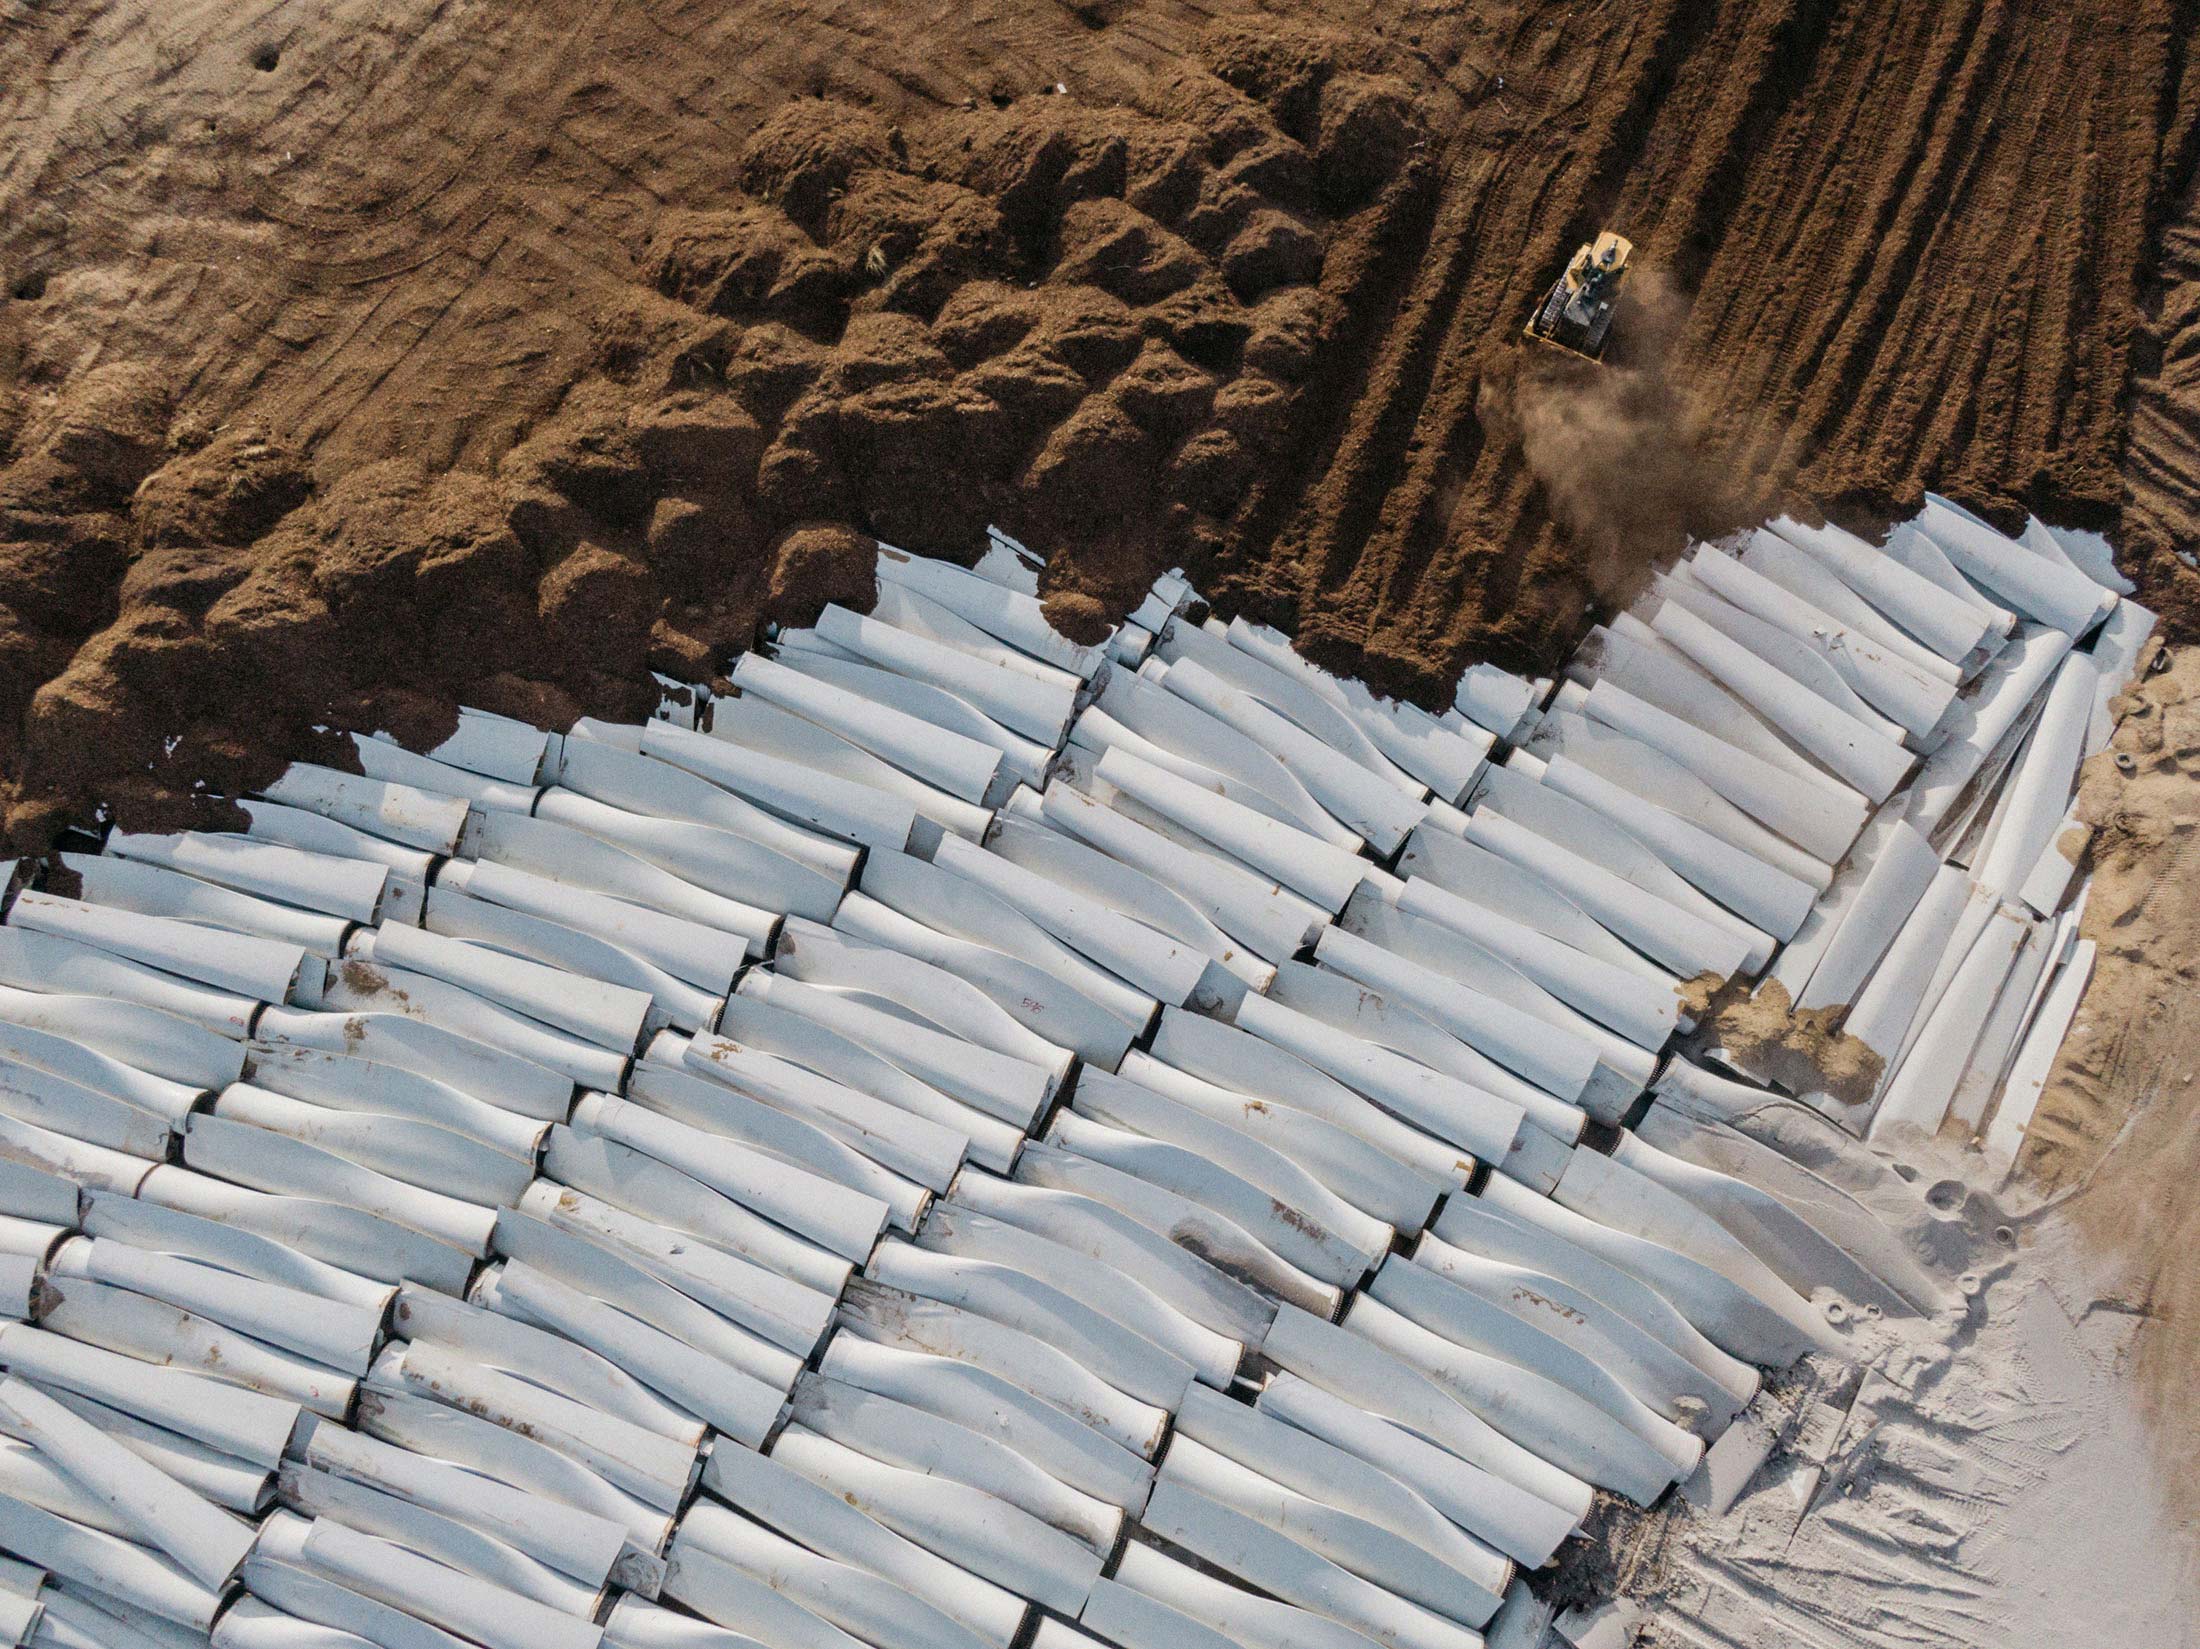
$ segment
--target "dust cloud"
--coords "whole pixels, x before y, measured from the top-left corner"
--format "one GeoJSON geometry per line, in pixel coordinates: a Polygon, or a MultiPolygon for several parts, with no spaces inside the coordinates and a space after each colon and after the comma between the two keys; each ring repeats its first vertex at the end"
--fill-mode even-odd
{"type": "Polygon", "coordinates": [[[1712,537],[1769,513],[1756,489],[1740,485],[1705,447],[1706,418],[1679,362],[1690,302],[1655,268],[1632,272],[1601,363],[1525,341],[1510,369],[1484,381],[1478,409],[1485,421],[1515,431],[1524,461],[1547,498],[1551,513],[1581,554],[1583,570],[1599,598],[1618,603],[1633,595],[1652,567],[1678,553],[1689,536],[1712,537]]]}

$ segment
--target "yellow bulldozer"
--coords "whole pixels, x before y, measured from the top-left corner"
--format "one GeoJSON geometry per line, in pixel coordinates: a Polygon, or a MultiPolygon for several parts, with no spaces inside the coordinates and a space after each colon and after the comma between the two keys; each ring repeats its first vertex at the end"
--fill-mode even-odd
{"type": "Polygon", "coordinates": [[[1632,249],[1630,241],[1610,231],[1601,231],[1594,241],[1581,246],[1523,329],[1527,337],[1591,360],[1601,359],[1632,249]]]}

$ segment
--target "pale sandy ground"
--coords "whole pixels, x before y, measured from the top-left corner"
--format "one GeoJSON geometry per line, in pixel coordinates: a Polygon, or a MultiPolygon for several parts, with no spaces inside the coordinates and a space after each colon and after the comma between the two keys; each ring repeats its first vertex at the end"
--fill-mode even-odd
{"type": "MultiPolygon", "coordinates": [[[[2014,1224],[2020,1246],[1984,1276],[1961,1318],[1875,1334],[1884,1343],[1861,1381],[1814,1369],[1785,1394],[1793,1412],[1785,1441],[1729,1515],[1712,1520],[1679,1506],[1645,1529],[1624,1555],[1625,1585],[1655,1606],[1646,1641],[1670,1649],[2038,1649],[2185,1649],[2200,1642],[2200,1595],[2190,1583],[2190,1512],[2173,1505],[2165,1453],[2144,1415],[2136,1351],[2148,1325],[2125,1305],[2078,1222],[2060,1213],[2014,1224]]],[[[1967,1217],[1976,1224],[1998,1218],[1993,1202],[1975,1194],[1967,1217]]]]}
{"type": "Polygon", "coordinates": [[[2113,748],[2088,766],[2081,811],[2099,826],[2085,933],[2100,945],[2098,966],[2013,1179],[1962,1140],[1912,1141],[1899,1158],[1947,1209],[1947,1250],[1975,1287],[1961,1312],[1932,1323],[1858,1325],[1863,1372],[1806,1364],[1777,1387],[1781,1443],[1727,1516],[1711,1519],[1680,1503],[1618,1522],[1608,1536],[1620,1590],[1646,1606],[1642,1641],[1669,1649],[2182,1649],[2200,1644],[2200,1339],[2200,1093],[2200,854],[2200,650],[2140,679],[2113,748]]]}

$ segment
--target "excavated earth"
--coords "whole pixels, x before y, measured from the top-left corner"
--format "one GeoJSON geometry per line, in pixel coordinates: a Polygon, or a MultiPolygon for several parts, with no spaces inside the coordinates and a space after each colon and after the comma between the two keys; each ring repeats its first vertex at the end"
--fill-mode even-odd
{"type": "Polygon", "coordinates": [[[1866,526],[1937,486],[2012,520],[2026,507],[2118,533],[2176,634],[2200,617],[2188,570],[2200,436],[2193,287],[2194,0],[1909,4],[1824,0],[1330,0],[1267,10],[1233,0],[993,0],[947,8],[708,0],[5,2],[0,41],[0,828],[34,851],[71,817],[173,820],[315,748],[324,725],[431,733],[459,700],[549,721],[645,708],[646,669],[705,679],[766,620],[868,598],[872,539],[968,556],[993,521],[1046,552],[1056,615],[1082,631],[1179,562],[1232,609],[1290,626],[1325,663],[1434,700],[1472,657],[1541,665],[1677,538],[1808,499],[1866,526]],[[1639,276],[1602,372],[1520,342],[1521,322],[1573,246],[1604,224],[1635,238],[1639,276]]]}

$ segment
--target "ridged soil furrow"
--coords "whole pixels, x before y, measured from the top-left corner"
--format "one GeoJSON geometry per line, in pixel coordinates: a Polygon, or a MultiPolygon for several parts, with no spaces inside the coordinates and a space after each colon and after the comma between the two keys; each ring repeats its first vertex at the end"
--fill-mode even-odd
{"type": "Polygon", "coordinates": [[[1807,389],[1798,406],[1789,437],[1788,457],[1804,462],[1822,452],[1863,388],[1881,341],[1889,335],[1904,295],[1916,282],[1933,238],[1946,221],[1943,207],[1975,153],[1975,146],[1960,139],[1975,129],[1977,106],[1987,94],[2006,37],[1994,24],[2000,14],[1991,10],[1965,44],[1946,96],[1925,92],[1930,111],[1920,110],[1920,135],[1899,184],[1886,190],[1872,217],[1877,233],[1855,253],[1864,278],[1853,286],[1855,297],[1823,335],[1824,342],[1809,361],[1807,389]]]}

